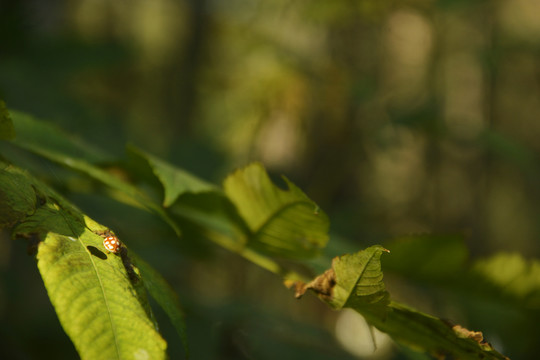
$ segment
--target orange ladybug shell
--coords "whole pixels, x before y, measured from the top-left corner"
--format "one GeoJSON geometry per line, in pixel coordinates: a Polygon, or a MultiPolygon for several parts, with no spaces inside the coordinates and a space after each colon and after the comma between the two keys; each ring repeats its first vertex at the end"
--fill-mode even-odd
{"type": "Polygon", "coordinates": [[[121,245],[121,244],[117,237],[109,235],[110,236],[105,237],[103,241],[103,246],[108,250],[114,253],[118,253],[120,251],[121,245]]]}

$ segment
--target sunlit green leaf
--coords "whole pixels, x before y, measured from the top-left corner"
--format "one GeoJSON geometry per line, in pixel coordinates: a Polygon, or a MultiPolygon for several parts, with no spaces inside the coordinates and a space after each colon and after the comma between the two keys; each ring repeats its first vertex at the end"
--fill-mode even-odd
{"type": "Polygon", "coordinates": [[[262,165],[255,163],[237,171],[227,177],[224,183],[224,191],[237,208],[240,214],[247,224],[252,233],[249,245],[255,249],[272,255],[296,258],[315,256],[327,243],[329,222],[327,216],[298,188],[288,180],[284,178],[289,190],[282,190],[271,182],[262,165]]]}
{"type": "MultiPolygon", "coordinates": [[[[109,359],[166,358],[166,343],[161,337],[147,311],[145,304],[148,300],[139,298],[140,294],[134,288],[119,257],[102,252],[101,238],[87,230],[78,236],[65,236],[54,232],[55,224],[51,223],[51,230],[39,246],[37,256],[39,269],[50,298],[63,327],[74,343],[82,359],[92,359],[105,358],[109,359]]],[[[52,222],[58,219],[51,218],[52,222]]]]}
{"type": "Polygon", "coordinates": [[[383,252],[387,250],[380,246],[376,245],[356,253],[344,255],[333,260],[332,266],[335,276],[335,285],[329,303],[335,308],[349,307],[356,308],[369,305],[387,305],[388,296],[383,279],[383,274],[381,270],[381,263],[380,258],[383,252]]]}
{"type": "MultiPolygon", "coordinates": [[[[127,271],[125,262],[120,256],[105,251],[102,245],[102,237],[94,233],[98,229],[96,224],[72,207],[64,208],[65,200],[57,201],[51,193],[43,196],[40,202],[35,204],[32,212],[27,211],[32,205],[31,201],[23,205],[24,214],[20,216],[18,224],[13,231],[15,235],[30,237],[41,240],[37,246],[37,264],[53,306],[64,329],[73,342],[82,359],[166,359],[166,343],[156,329],[146,296],[137,278],[130,277],[127,271]]],[[[25,203],[26,200],[36,196],[36,189],[44,187],[35,180],[28,177],[19,191],[15,193],[11,199],[25,203]]],[[[24,173],[10,169],[3,169],[0,179],[0,189],[2,194],[12,190],[11,179],[4,173],[11,173],[19,180],[23,179],[24,173]]]]}

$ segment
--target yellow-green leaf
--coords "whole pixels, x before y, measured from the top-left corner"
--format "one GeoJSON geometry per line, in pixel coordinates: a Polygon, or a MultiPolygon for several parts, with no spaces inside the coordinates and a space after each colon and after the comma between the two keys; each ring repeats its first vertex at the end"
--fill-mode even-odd
{"type": "Polygon", "coordinates": [[[224,185],[224,191],[237,208],[239,213],[251,231],[249,246],[259,251],[272,255],[293,258],[305,258],[315,256],[326,245],[328,238],[329,221],[325,213],[297,187],[284,177],[289,190],[283,190],[272,183],[262,165],[255,163],[238,170],[226,178],[224,185]]]}
{"type": "MultiPolygon", "coordinates": [[[[48,233],[38,249],[37,257],[39,269],[50,298],[65,331],[70,336],[82,359],[166,359],[166,343],[160,335],[147,311],[146,301],[134,287],[119,257],[103,251],[100,237],[86,229],[81,235],[64,236],[52,231],[48,233]]],[[[51,229],[56,226],[52,222],[51,229]]]]}
{"type": "Polygon", "coordinates": [[[145,292],[138,277],[129,274],[125,256],[107,252],[102,244],[103,238],[95,233],[103,228],[85,216],[44,185],[21,171],[10,167],[6,167],[0,171],[0,197],[5,198],[8,193],[10,202],[6,203],[6,210],[13,210],[17,215],[18,222],[13,231],[13,236],[24,236],[39,240],[37,247],[37,264],[49,296],[62,326],[73,342],[82,359],[167,359],[166,343],[159,333],[153,319],[145,292]],[[18,191],[13,191],[13,184],[15,180],[21,184],[18,191]]]}
{"type": "Polygon", "coordinates": [[[354,254],[349,254],[333,259],[332,268],[335,274],[335,285],[330,303],[335,308],[350,307],[355,309],[362,306],[371,305],[387,305],[388,296],[383,280],[383,276],[380,259],[383,252],[389,252],[381,246],[375,245],[354,254]]]}

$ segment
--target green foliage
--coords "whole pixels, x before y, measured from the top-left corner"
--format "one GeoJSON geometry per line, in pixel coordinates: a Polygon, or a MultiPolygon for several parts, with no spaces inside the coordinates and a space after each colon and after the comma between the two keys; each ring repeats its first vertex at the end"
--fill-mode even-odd
{"type": "Polygon", "coordinates": [[[526,260],[521,255],[517,254],[500,253],[488,258],[477,261],[472,267],[472,275],[471,280],[480,291],[486,294],[491,294],[502,297],[522,307],[538,312],[540,311],[540,262],[537,260],[526,260]]]}
{"type": "Polygon", "coordinates": [[[50,230],[39,246],[37,256],[39,270],[62,325],[74,343],[82,359],[111,358],[109,359],[149,358],[162,359],[166,358],[166,343],[161,337],[153,321],[145,294],[127,276],[121,260],[112,254],[102,255],[100,248],[101,238],[87,230],[76,236],[67,236],[56,233],[55,224],[58,220],[50,217],[47,224],[50,230]]]}
{"type": "Polygon", "coordinates": [[[472,332],[460,326],[454,325],[430,315],[425,314],[398,303],[389,301],[389,295],[385,288],[380,258],[383,252],[388,251],[380,246],[373,246],[357,253],[335,258],[331,268],[308,284],[297,286],[297,297],[302,295],[308,289],[312,290],[331,306],[335,308],[349,307],[363,315],[369,323],[390,335],[393,339],[414,349],[421,350],[435,356],[449,356],[461,359],[507,359],[484,340],[481,332],[472,332]]]}
{"type": "MultiPolygon", "coordinates": [[[[14,113],[13,119],[18,136],[13,144],[83,174],[105,186],[113,197],[158,215],[180,235],[180,226],[190,224],[198,228],[211,240],[260,266],[281,276],[287,285],[295,284],[298,298],[310,289],[332,308],[350,307],[363,315],[372,325],[389,334],[397,341],[414,349],[438,356],[451,355],[458,358],[504,359],[483,338],[481,333],[471,331],[391,301],[382,277],[381,256],[387,250],[377,245],[355,253],[336,257],[325,273],[306,283],[306,276],[295,272],[293,262],[281,263],[283,258],[293,259],[299,264],[308,265],[303,259],[316,256],[328,240],[329,218],[298,188],[286,178],[287,191],[272,183],[261,164],[256,163],[235,171],[225,179],[222,191],[187,172],[133,147],[128,151],[135,169],[125,166],[122,170],[133,179],[143,178],[163,191],[163,200],[155,201],[152,191],[127,181],[128,176],[117,177],[98,165],[108,155],[100,155],[57,130],[24,114],[14,113]]],[[[166,344],[159,332],[146,296],[147,291],[166,312],[186,347],[186,332],[179,300],[172,289],[155,269],[126,248],[118,254],[110,254],[102,247],[102,237],[96,234],[105,229],[39,181],[11,165],[3,164],[0,176],[1,226],[12,227],[13,235],[37,241],[38,267],[61,324],[83,358],[166,358],[166,344]]],[[[463,268],[466,252],[455,238],[445,238],[427,245],[421,243],[432,239],[413,238],[395,243],[396,259],[389,262],[391,270],[418,268],[409,274],[414,277],[450,278],[453,272],[463,268]],[[419,253],[423,260],[421,266],[408,260],[419,253]]],[[[533,263],[533,277],[525,277],[527,266],[519,261],[504,258],[477,264],[473,272],[490,280],[493,287],[506,286],[512,279],[522,278],[509,292],[528,301],[531,307],[538,306],[538,283],[535,279],[538,266],[533,263]],[[496,276],[496,269],[501,262],[515,264],[511,279],[496,276]]]]}
{"type": "Polygon", "coordinates": [[[144,280],[144,285],[150,294],[167,314],[181,339],[187,354],[188,347],[184,315],[178,297],[171,287],[161,275],[151,266],[139,257],[135,257],[135,263],[141,274],[141,276],[144,280]]]}
{"type": "Polygon", "coordinates": [[[129,273],[135,274],[135,269],[129,262],[127,254],[125,260],[114,254],[107,254],[102,245],[103,238],[95,233],[104,229],[78,211],[52,192],[44,185],[20,171],[4,164],[0,180],[0,192],[3,196],[10,195],[11,204],[26,204],[24,211],[14,212],[17,216],[17,224],[13,231],[14,236],[30,238],[34,241],[32,245],[37,247],[37,264],[52,303],[63,327],[74,343],[82,359],[110,358],[115,359],[166,358],[166,344],[157,331],[140,277],[129,273]],[[17,181],[23,185],[16,193],[12,187],[13,181],[17,181]],[[30,199],[40,199],[32,203],[30,199]]]}
{"type": "Polygon", "coordinates": [[[152,171],[162,184],[164,191],[163,207],[169,207],[177,200],[179,196],[185,193],[198,193],[215,191],[217,189],[214,186],[181,169],[177,168],[154,156],[132,146],[128,148],[131,155],[139,160],[139,164],[144,161],[150,167],[152,171]]]}
{"type": "Polygon", "coordinates": [[[420,350],[428,353],[435,357],[443,357],[451,356],[457,359],[508,359],[506,357],[494,350],[492,346],[485,341],[481,332],[470,331],[458,325],[453,325],[441,319],[420,312],[398,303],[392,302],[389,306],[385,317],[381,317],[377,314],[367,311],[360,311],[366,320],[376,327],[390,335],[395,340],[416,350],[420,350]]]}
{"type": "MultiPolygon", "coordinates": [[[[0,227],[5,227],[12,226],[29,214],[34,211],[36,204],[36,197],[31,183],[24,174],[7,172],[2,170],[0,177],[0,182],[2,185],[3,190],[0,194],[0,227]]],[[[6,166],[4,163],[2,166],[6,166]]]]}
{"type": "Polygon", "coordinates": [[[16,111],[10,111],[15,131],[17,135],[14,141],[17,145],[39,154],[45,157],[68,164],[73,161],[72,167],[82,167],[106,161],[111,159],[105,153],[85,143],[82,139],[78,139],[64,133],[59,129],[46,122],[37,120],[27,114],[16,111]]]}
{"type": "Polygon", "coordinates": [[[359,309],[367,305],[385,305],[388,298],[388,294],[385,290],[381,268],[380,258],[383,252],[388,251],[380,246],[374,246],[356,254],[343,256],[335,259],[332,265],[336,275],[336,284],[331,302],[332,306],[336,308],[347,307],[359,309]]]}
{"type": "MultiPolygon", "coordinates": [[[[46,119],[47,123],[13,111],[18,127],[17,139],[5,106],[0,106],[0,139],[0,160],[17,166],[48,184],[48,189],[39,186],[25,174],[3,176],[9,190],[0,197],[0,225],[11,229],[50,199],[73,215],[79,212],[51,191],[52,187],[91,217],[110,227],[129,245],[129,256],[144,278],[143,263],[132,253],[136,251],[171,282],[188,314],[189,340],[194,358],[347,358],[346,337],[339,322],[350,314],[326,310],[310,298],[295,302],[280,282],[333,283],[331,261],[377,243],[392,251],[381,258],[385,289],[392,298],[427,313],[482,331],[495,347],[516,360],[528,360],[539,354],[537,259],[540,254],[539,125],[540,109],[538,17],[534,1],[499,1],[471,0],[413,1],[361,0],[353,2],[311,1],[134,1],[120,7],[105,1],[76,0],[47,6],[24,0],[10,2],[0,10],[2,41],[0,61],[0,94],[9,106],[46,119]],[[232,169],[254,160],[262,162],[272,175],[283,173],[322,207],[332,220],[329,242],[301,255],[287,249],[275,238],[263,243],[221,185],[232,169]],[[314,328],[322,332],[316,339],[305,335],[314,328]],[[445,232],[467,236],[416,235],[445,232]],[[331,357],[323,348],[343,352],[331,357]],[[134,145],[122,156],[125,142],[134,145]],[[285,330],[293,322],[304,327],[285,330]],[[392,241],[396,234],[413,234],[392,241]],[[19,203],[12,199],[26,193],[19,203]]],[[[0,312],[1,358],[75,359],[70,341],[56,323],[38,273],[23,251],[23,240],[9,241],[9,229],[0,231],[0,312]]],[[[368,302],[362,309],[378,327],[414,348],[441,356],[434,344],[447,338],[424,336],[420,330],[441,325],[418,316],[368,302]],[[403,321],[388,322],[394,311],[403,321]]],[[[159,309],[156,315],[171,358],[181,358],[182,346],[159,309]]],[[[378,353],[395,350],[393,342],[377,339],[378,353]]],[[[419,358],[401,348],[392,358],[419,358]]],[[[348,330],[358,346],[367,336],[348,330]]],[[[287,192],[288,186],[278,179],[275,184],[287,192]]]]}
{"type": "Polygon", "coordinates": [[[156,203],[137,188],[106,171],[94,165],[95,162],[102,161],[110,158],[90,146],[81,143],[79,139],[75,139],[68,135],[44,122],[37,121],[31,116],[17,112],[11,112],[17,137],[14,143],[21,147],[62,165],[81,172],[102,183],[115,192],[113,196],[122,201],[141,206],[163,218],[174,230],[178,235],[181,231],[162,209],[160,205],[156,203]]]}
{"type": "Polygon", "coordinates": [[[298,188],[284,177],[289,191],[281,190],[271,182],[263,167],[259,164],[253,164],[228,176],[224,182],[224,192],[234,204],[250,229],[250,246],[262,252],[277,256],[296,258],[312,257],[327,244],[329,222],[325,214],[298,188]]]}

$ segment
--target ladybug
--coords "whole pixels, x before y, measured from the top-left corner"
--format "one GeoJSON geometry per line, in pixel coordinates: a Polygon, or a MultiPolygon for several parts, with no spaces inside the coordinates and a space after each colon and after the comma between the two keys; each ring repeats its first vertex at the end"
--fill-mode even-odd
{"type": "Polygon", "coordinates": [[[120,252],[121,248],[121,243],[117,237],[113,235],[109,234],[108,236],[104,237],[103,244],[104,247],[108,250],[113,253],[117,253],[120,252]]]}

